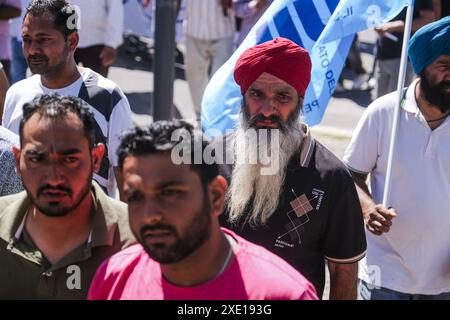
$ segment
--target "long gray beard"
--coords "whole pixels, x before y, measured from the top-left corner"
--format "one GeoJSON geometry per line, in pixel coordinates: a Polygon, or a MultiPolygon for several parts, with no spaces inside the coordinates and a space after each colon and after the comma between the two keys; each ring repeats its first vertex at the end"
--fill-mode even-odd
{"type": "MultiPolygon", "coordinates": [[[[286,175],[286,171],[288,163],[293,154],[299,150],[303,137],[300,123],[296,123],[284,132],[279,129],[279,148],[278,157],[274,156],[274,160],[278,162],[278,170],[273,174],[267,175],[261,175],[261,170],[267,167],[267,163],[263,164],[261,162],[253,163],[244,163],[237,161],[233,169],[231,183],[227,193],[228,219],[231,224],[237,224],[246,212],[248,212],[246,220],[250,225],[254,227],[265,224],[277,208],[284,183],[286,175]]],[[[247,130],[241,126],[236,132],[235,147],[234,153],[236,158],[247,152],[251,147],[247,139],[247,130]]],[[[264,148],[269,151],[265,154],[270,154],[270,145],[272,140],[270,138],[268,143],[262,146],[258,142],[258,148],[264,148]]]]}

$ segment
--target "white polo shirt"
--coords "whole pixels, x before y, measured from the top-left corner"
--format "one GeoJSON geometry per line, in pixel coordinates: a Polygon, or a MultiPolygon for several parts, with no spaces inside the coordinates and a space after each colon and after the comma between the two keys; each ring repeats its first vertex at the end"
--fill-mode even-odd
{"type": "MultiPolygon", "coordinates": [[[[413,91],[418,82],[417,79],[407,90],[404,103],[400,115],[400,122],[392,175],[393,179],[390,206],[394,207],[398,213],[389,232],[378,237],[367,231],[367,249],[366,260],[360,271],[360,278],[370,283],[373,281],[375,267],[379,267],[382,287],[410,294],[438,294],[450,291],[450,116],[439,127],[432,131],[418,108],[413,91]]],[[[352,170],[364,173],[370,173],[370,186],[376,203],[382,203],[396,95],[395,92],[378,99],[369,106],[358,124],[344,157],[344,163],[352,170]]]]}

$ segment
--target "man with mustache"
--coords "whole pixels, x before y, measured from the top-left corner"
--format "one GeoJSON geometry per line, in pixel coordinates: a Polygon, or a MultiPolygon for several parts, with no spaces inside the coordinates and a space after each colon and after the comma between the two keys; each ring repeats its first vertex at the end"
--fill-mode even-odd
{"type": "Polygon", "coordinates": [[[235,134],[227,136],[225,140],[226,149],[236,160],[234,166],[227,164],[221,166],[221,172],[232,181],[227,196],[228,221],[224,223],[246,239],[261,245],[285,259],[315,285],[318,295],[322,297],[325,281],[325,260],[330,270],[330,299],[356,299],[357,263],[365,254],[365,242],[363,222],[356,192],[350,175],[343,164],[329,151],[311,137],[308,127],[299,120],[306,89],[310,81],[311,63],[308,52],[288,39],[277,38],[246,50],[239,58],[235,67],[234,76],[241,89],[243,97],[242,118],[235,134]],[[241,159],[246,154],[268,154],[271,161],[267,162],[262,158],[253,163],[241,159]],[[275,172],[265,172],[268,166],[275,164],[275,172]],[[264,139],[264,132],[268,133],[268,139],[264,139]]]}
{"type": "Polygon", "coordinates": [[[62,97],[58,95],[42,95],[24,106],[23,117],[20,126],[20,138],[21,148],[13,147],[17,169],[22,178],[25,191],[18,194],[0,198],[0,299],[85,299],[91,280],[102,261],[109,257],[134,241],[128,223],[126,205],[107,196],[92,179],[93,173],[99,170],[104,151],[104,145],[94,143],[94,124],[93,115],[86,103],[76,97],[62,97]]]}
{"type": "Polygon", "coordinates": [[[391,193],[387,209],[382,205],[393,120],[397,96],[395,91],[376,100],[370,105],[361,119],[343,160],[350,170],[357,186],[366,225],[368,246],[366,261],[361,264],[361,296],[365,299],[399,299],[403,300],[430,299],[450,299],[450,269],[448,227],[450,223],[450,61],[450,16],[420,28],[412,37],[408,47],[408,55],[414,70],[420,76],[403,93],[395,153],[392,170],[391,193]],[[365,180],[370,173],[370,192],[365,180]],[[373,277],[373,272],[378,269],[378,279],[373,277]]]}
{"type": "Polygon", "coordinates": [[[120,176],[117,167],[117,157],[115,152],[120,142],[120,133],[132,126],[132,115],[127,98],[116,84],[88,68],[77,67],[74,54],[79,41],[78,26],[79,17],[74,7],[63,0],[33,0],[27,8],[22,27],[23,45],[23,51],[29,67],[34,76],[14,84],[7,93],[2,121],[2,125],[17,134],[22,116],[22,106],[41,94],[56,93],[69,96],[77,96],[89,104],[94,114],[95,120],[95,142],[105,144],[105,156],[102,160],[100,169],[93,177],[111,196],[115,196],[116,180],[120,190],[120,176]]]}
{"type": "Polygon", "coordinates": [[[220,228],[218,216],[223,212],[227,182],[219,173],[218,164],[195,160],[197,154],[202,156],[209,145],[200,131],[195,131],[190,124],[176,120],[171,122],[163,121],[157,122],[148,127],[136,128],[125,134],[118,152],[124,179],[124,189],[129,211],[130,226],[139,243],[115,255],[102,265],[93,281],[89,294],[90,299],[208,300],[285,299],[317,299],[313,286],[293,268],[284,261],[263,248],[250,243],[228,230],[220,228]],[[183,162],[176,164],[174,157],[179,147],[183,147],[183,162]]]}

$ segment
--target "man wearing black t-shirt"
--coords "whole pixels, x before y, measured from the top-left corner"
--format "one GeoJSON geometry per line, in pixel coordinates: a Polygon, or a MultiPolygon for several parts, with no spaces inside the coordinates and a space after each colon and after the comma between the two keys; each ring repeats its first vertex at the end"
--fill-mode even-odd
{"type": "MultiPolygon", "coordinates": [[[[400,14],[390,21],[375,29],[379,35],[379,39],[377,42],[377,60],[375,74],[376,80],[375,99],[396,90],[397,86],[402,48],[403,33],[405,25],[406,13],[406,7],[400,14]]],[[[432,0],[416,0],[414,7],[412,33],[435,19],[433,9],[433,4],[432,0]]],[[[408,64],[405,82],[405,87],[413,81],[414,73],[409,63],[408,64]]]]}
{"type": "Polygon", "coordinates": [[[325,260],[330,270],[330,299],[356,299],[357,262],[364,256],[366,245],[361,209],[351,177],[341,162],[329,151],[311,137],[307,126],[298,121],[306,88],[310,82],[311,64],[308,52],[289,40],[280,37],[247,50],[241,55],[236,64],[234,75],[244,97],[241,122],[236,132],[218,140],[226,151],[224,165],[220,166],[221,174],[231,181],[227,197],[227,213],[223,223],[245,238],[265,247],[283,258],[297,269],[315,285],[319,298],[323,293],[325,281],[325,260]],[[246,152],[250,157],[264,153],[271,158],[270,165],[262,158],[258,158],[256,163],[241,161],[246,152]],[[252,132],[256,136],[258,140],[252,140],[252,132]],[[268,134],[269,139],[264,139],[264,133],[268,134]],[[234,163],[230,164],[228,159],[233,159],[234,163]]]}

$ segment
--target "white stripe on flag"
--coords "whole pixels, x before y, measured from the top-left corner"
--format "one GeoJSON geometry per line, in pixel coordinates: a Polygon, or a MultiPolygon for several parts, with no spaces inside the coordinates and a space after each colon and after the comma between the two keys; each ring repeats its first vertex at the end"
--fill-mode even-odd
{"type": "Polygon", "coordinates": [[[288,11],[290,15],[294,25],[302,41],[305,48],[310,51],[313,46],[314,46],[315,42],[308,37],[303,25],[298,16],[298,14],[293,3],[288,3],[287,6],[288,11]]]}
{"type": "Polygon", "coordinates": [[[279,37],[279,33],[275,23],[273,19],[274,18],[270,18],[267,23],[270,33],[273,39],[274,38],[279,37]]]}

